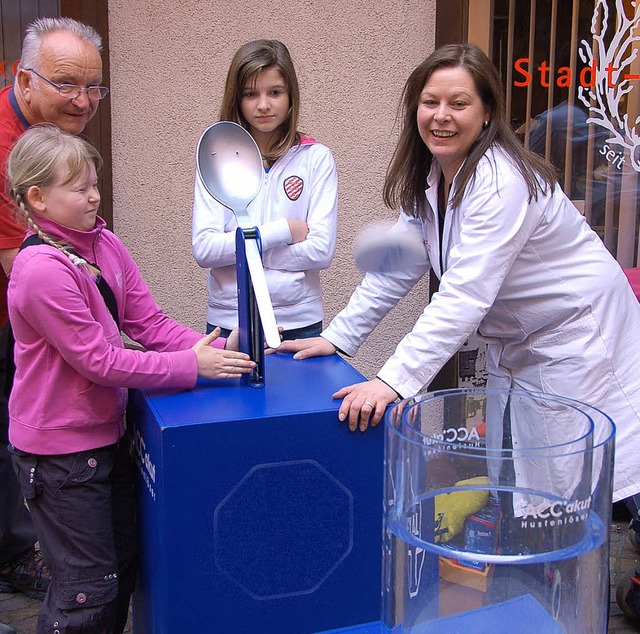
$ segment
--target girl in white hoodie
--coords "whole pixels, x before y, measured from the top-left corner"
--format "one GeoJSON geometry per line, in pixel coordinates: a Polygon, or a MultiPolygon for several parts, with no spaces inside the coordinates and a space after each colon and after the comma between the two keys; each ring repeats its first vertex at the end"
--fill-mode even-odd
{"type": "MultiPolygon", "coordinates": [[[[299,88],[292,60],[286,46],[277,40],[257,40],[244,45],[236,52],[229,69],[219,118],[240,124],[253,136],[262,154],[265,172],[263,187],[248,208],[249,217],[259,229],[265,273],[278,325],[283,328],[283,340],[315,336],[322,330],[323,311],[319,271],[330,266],[335,250],[337,223],[337,173],[332,153],[327,147],[300,133],[297,128],[299,111],[299,88]]],[[[195,259],[201,267],[210,269],[208,288],[207,333],[217,326],[221,327],[223,336],[238,325],[235,259],[235,232],[238,225],[233,213],[212,198],[197,175],[193,213],[192,246],[195,259]]]]}

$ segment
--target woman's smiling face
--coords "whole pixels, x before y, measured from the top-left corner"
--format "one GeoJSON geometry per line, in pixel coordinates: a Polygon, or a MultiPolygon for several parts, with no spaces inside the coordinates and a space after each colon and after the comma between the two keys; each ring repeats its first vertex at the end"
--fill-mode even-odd
{"type": "Polygon", "coordinates": [[[478,92],[473,78],[469,71],[461,67],[440,68],[432,73],[426,82],[420,95],[417,112],[417,125],[420,136],[441,167],[447,182],[451,183],[456,173],[465,160],[473,143],[477,140],[482,131],[484,122],[490,119],[490,109],[482,100],[478,92]]]}

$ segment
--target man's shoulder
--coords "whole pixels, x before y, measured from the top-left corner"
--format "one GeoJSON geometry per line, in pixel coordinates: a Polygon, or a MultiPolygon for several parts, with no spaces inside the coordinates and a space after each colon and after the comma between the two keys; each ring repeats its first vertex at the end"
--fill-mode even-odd
{"type": "Polygon", "coordinates": [[[17,116],[9,100],[10,86],[0,90],[0,244],[0,249],[14,249],[20,246],[24,235],[25,229],[14,215],[15,206],[8,194],[8,189],[5,172],[5,164],[11,149],[25,129],[17,116]]]}
{"type": "Polygon", "coordinates": [[[8,148],[12,147],[14,143],[22,134],[26,129],[16,114],[9,99],[9,92],[12,87],[5,87],[0,92],[0,147],[4,148],[8,148]]]}
{"type": "Polygon", "coordinates": [[[10,85],[0,89],[0,116],[4,116],[7,110],[13,113],[13,109],[10,102],[9,95],[12,87],[10,85]]]}

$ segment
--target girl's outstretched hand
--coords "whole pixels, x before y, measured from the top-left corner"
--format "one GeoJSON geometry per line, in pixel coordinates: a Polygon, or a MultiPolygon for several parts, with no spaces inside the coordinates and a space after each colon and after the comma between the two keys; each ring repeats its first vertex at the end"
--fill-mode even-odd
{"type": "Polygon", "coordinates": [[[243,374],[251,372],[255,365],[247,354],[231,350],[223,350],[209,346],[219,335],[220,329],[216,328],[213,332],[199,340],[192,348],[196,355],[199,377],[210,379],[230,379],[240,378],[243,374]]]}
{"type": "Polygon", "coordinates": [[[333,394],[333,399],[343,399],[339,412],[339,421],[344,421],[348,418],[349,429],[354,432],[359,426],[361,432],[365,431],[369,425],[375,427],[381,420],[387,406],[398,398],[398,393],[378,378],[369,381],[355,384],[345,387],[333,394]]]}
{"type": "Polygon", "coordinates": [[[319,336],[304,339],[290,340],[282,342],[276,352],[294,352],[294,358],[296,360],[322,356],[329,356],[336,353],[336,347],[323,337],[319,336]]]}

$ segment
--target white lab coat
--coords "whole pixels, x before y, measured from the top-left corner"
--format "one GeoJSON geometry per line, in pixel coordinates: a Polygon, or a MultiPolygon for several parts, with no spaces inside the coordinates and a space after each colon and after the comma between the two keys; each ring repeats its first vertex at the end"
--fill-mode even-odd
{"type": "MultiPolygon", "coordinates": [[[[441,285],[411,331],[403,339],[377,375],[404,397],[412,396],[429,384],[443,365],[475,330],[489,342],[489,385],[555,394],[582,401],[605,412],[617,425],[614,501],[640,492],[640,461],[637,450],[640,427],[640,307],[621,268],[560,188],[529,203],[526,183],[508,157],[495,148],[482,158],[458,208],[448,207],[444,227],[441,271],[436,190],[441,171],[435,161],[428,179],[426,219],[423,223],[402,213],[393,230],[418,230],[425,243],[425,258],[407,270],[391,275],[367,274],[345,307],[322,334],[346,354],[354,355],[374,327],[432,265],[441,285]]],[[[541,432],[536,425],[519,425],[513,422],[513,443],[531,446],[528,441],[541,432]]],[[[550,442],[563,440],[561,428],[557,438],[549,437],[550,442]]]]}

